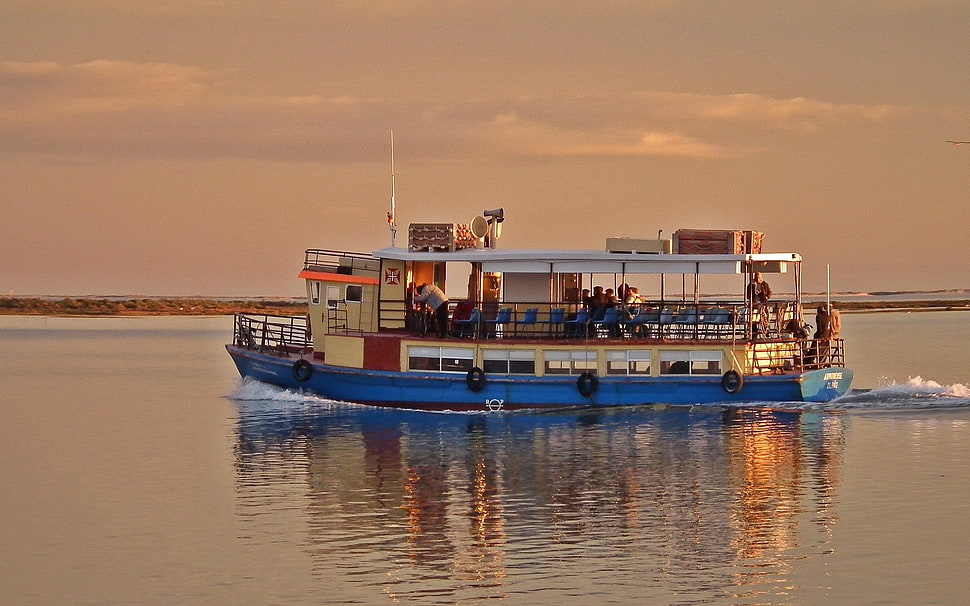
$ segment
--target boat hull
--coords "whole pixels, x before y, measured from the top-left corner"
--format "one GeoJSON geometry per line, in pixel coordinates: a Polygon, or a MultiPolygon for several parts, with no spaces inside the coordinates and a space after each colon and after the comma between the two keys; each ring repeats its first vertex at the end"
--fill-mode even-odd
{"type": "Polygon", "coordinates": [[[673,375],[657,377],[606,376],[584,381],[575,375],[558,375],[539,377],[513,375],[487,376],[477,392],[472,390],[464,373],[433,373],[377,371],[339,367],[293,356],[280,356],[262,353],[233,345],[226,346],[241,376],[286,388],[306,391],[325,398],[369,405],[431,410],[498,410],[655,404],[717,405],[756,402],[827,402],[847,392],[852,381],[852,371],[844,368],[830,368],[801,373],[785,373],[745,377],[740,389],[735,393],[726,392],[719,375],[673,375]]]}

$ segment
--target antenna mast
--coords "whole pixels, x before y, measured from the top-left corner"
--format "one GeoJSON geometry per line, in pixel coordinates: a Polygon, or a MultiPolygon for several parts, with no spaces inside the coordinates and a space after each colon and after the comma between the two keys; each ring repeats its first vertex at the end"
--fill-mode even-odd
{"type": "Polygon", "coordinates": [[[387,215],[387,220],[391,235],[391,247],[395,247],[395,242],[397,229],[396,222],[395,178],[394,177],[394,146],[393,129],[390,129],[391,170],[391,191],[390,210],[387,215]]]}

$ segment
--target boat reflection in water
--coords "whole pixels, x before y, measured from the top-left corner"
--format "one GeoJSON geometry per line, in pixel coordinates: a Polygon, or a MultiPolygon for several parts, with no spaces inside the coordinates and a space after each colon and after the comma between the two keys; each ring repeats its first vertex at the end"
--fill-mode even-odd
{"type": "Polygon", "coordinates": [[[610,596],[642,599],[675,593],[685,599],[736,598],[792,591],[792,568],[808,558],[825,556],[833,524],[842,449],[842,417],[829,413],[677,407],[644,407],[535,413],[429,414],[313,401],[285,404],[275,401],[239,401],[237,465],[240,500],[254,541],[260,534],[301,545],[319,572],[335,585],[334,600],[353,599],[378,591],[393,597],[448,601],[542,594],[543,599],[608,592],[610,596]]]}

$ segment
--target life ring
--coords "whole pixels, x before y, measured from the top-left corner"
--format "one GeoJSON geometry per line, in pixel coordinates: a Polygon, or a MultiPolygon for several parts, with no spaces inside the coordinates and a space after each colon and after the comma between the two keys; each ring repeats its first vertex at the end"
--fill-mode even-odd
{"type": "Polygon", "coordinates": [[[577,388],[580,394],[584,397],[591,397],[597,390],[599,381],[596,375],[588,371],[581,373],[577,379],[577,388]]]}
{"type": "Polygon", "coordinates": [[[744,381],[742,375],[735,370],[727,370],[722,376],[721,383],[723,389],[730,394],[735,394],[741,391],[744,381]]]}
{"type": "Polygon", "coordinates": [[[306,359],[300,359],[293,364],[292,369],[293,378],[300,382],[305,382],[310,379],[313,373],[313,367],[306,359]]]}
{"type": "Polygon", "coordinates": [[[484,371],[478,367],[473,367],[466,375],[466,386],[473,392],[479,392],[484,388],[486,381],[486,377],[484,371]]]}

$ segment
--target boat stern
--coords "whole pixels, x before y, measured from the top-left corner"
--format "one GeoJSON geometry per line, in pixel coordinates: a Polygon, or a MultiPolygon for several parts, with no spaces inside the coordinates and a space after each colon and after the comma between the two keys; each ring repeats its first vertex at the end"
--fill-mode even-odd
{"type": "Polygon", "coordinates": [[[853,371],[849,369],[840,367],[832,367],[815,370],[806,373],[802,376],[801,385],[802,400],[808,402],[828,402],[847,393],[850,388],[853,377],[853,371]]]}

